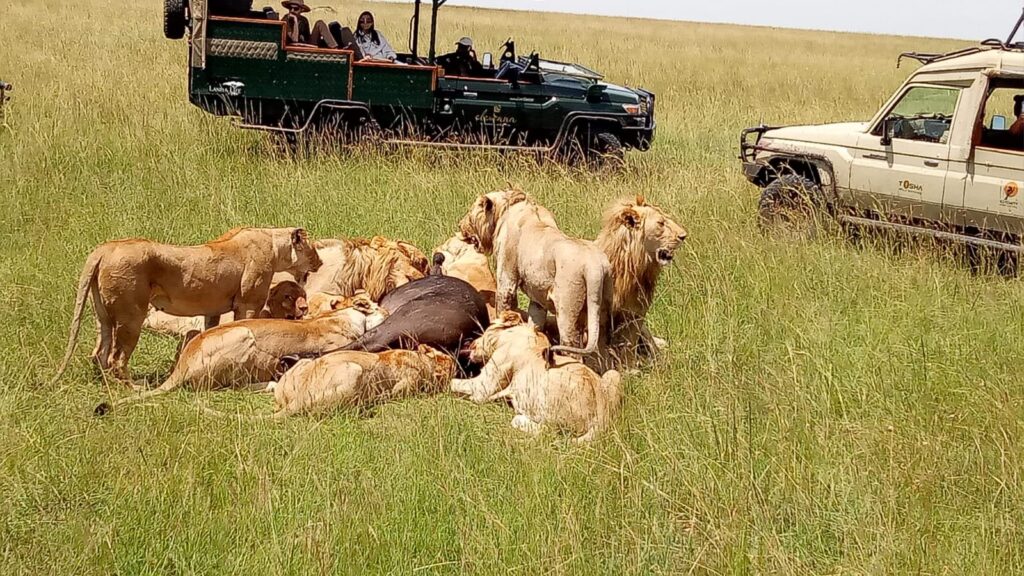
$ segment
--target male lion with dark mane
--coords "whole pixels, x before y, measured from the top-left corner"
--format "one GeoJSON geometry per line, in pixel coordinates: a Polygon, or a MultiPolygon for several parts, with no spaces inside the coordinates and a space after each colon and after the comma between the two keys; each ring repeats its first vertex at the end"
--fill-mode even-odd
{"type": "Polygon", "coordinates": [[[556,316],[560,345],[552,348],[553,352],[603,356],[609,336],[613,295],[613,284],[609,259],[594,243],[569,237],[559,229],[551,213],[519,190],[506,190],[481,195],[460,222],[460,231],[464,237],[477,239],[482,252],[495,255],[498,286],[496,304],[498,314],[516,309],[516,293],[520,287],[531,300],[529,315],[542,331],[549,311],[556,316]]]}
{"type": "Polygon", "coordinates": [[[647,328],[645,322],[662,269],[672,262],[675,252],[687,237],[687,231],[656,206],[647,203],[641,195],[635,201],[623,200],[616,201],[604,214],[602,229],[596,241],[611,262],[614,284],[613,324],[615,328],[612,338],[612,345],[623,362],[638,352],[642,353],[652,351],[656,341],[647,328]]]}

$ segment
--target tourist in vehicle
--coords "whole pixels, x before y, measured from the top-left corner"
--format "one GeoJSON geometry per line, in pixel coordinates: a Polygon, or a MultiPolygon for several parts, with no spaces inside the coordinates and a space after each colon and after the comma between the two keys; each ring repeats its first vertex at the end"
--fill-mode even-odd
{"type": "Polygon", "coordinates": [[[1014,111],[1015,121],[1009,129],[1010,134],[1014,136],[1024,138],[1024,94],[1014,96],[1014,111]]]}
{"type": "Polygon", "coordinates": [[[442,56],[437,59],[438,63],[443,67],[446,75],[473,77],[478,77],[483,76],[483,67],[477,59],[476,53],[473,48],[473,42],[471,38],[467,37],[463,37],[456,44],[456,51],[442,56]]]}
{"type": "Polygon", "coordinates": [[[355,40],[361,51],[364,60],[373,60],[395,62],[397,58],[397,54],[384,36],[375,29],[374,15],[368,11],[364,11],[359,17],[355,40]]]}
{"type": "Polygon", "coordinates": [[[287,32],[287,40],[289,44],[309,44],[315,46],[330,48],[339,48],[339,40],[331,31],[328,25],[320,19],[311,29],[308,19],[303,15],[311,10],[303,0],[285,0],[282,4],[289,12],[281,19],[286,22],[287,32]]]}

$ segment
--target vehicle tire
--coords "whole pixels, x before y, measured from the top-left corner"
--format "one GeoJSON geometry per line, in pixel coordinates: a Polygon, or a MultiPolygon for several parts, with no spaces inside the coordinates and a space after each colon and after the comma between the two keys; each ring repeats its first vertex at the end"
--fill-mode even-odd
{"type": "Polygon", "coordinates": [[[163,24],[165,37],[169,39],[176,40],[184,37],[187,23],[186,12],[186,0],[164,0],[164,19],[163,24]]]}
{"type": "Polygon", "coordinates": [[[596,130],[591,135],[591,141],[588,147],[588,160],[596,167],[603,167],[607,166],[616,168],[621,166],[624,163],[625,153],[623,145],[619,137],[615,134],[606,130],[596,130]]]}
{"type": "Polygon", "coordinates": [[[767,234],[782,234],[801,239],[815,239],[833,222],[822,188],[815,182],[803,176],[792,174],[786,174],[771,182],[762,192],[758,207],[758,217],[761,230],[767,234]]]}

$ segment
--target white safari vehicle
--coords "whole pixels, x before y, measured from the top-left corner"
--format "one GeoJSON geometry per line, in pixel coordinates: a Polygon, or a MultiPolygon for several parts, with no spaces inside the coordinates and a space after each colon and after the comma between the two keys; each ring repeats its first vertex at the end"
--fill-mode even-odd
{"type": "Polygon", "coordinates": [[[835,221],[854,226],[878,227],[928,235],[1019,254],[1024,250],[1024,42],[1012,42],[1024,24],[1023,14],[1006,42],[988,39],[978,46],[943,55],[911,53],[900,55],[924,63],[870,121],[813,126],[779,127],[760,126],[742,131],[741,156],[746,178],[763,189],[759,209],[762,226],[790,225],[805,233],[813,233],[821,222],[835,221]]]}

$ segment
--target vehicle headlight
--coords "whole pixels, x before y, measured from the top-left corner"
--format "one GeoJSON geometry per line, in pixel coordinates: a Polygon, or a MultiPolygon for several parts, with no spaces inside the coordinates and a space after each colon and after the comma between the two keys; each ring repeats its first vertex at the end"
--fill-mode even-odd
{"type": "Polygon", "coordinates": [[[644,114],[643,109],[644,108],[642,104],[623,104],[622,106],[627,114],[632,115],[639,115],[644,114]]]}

